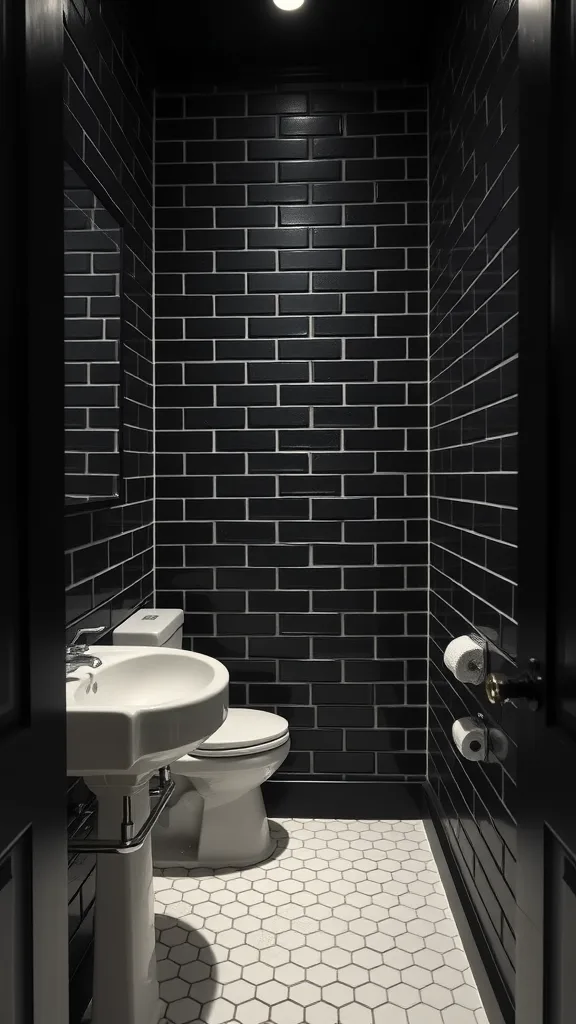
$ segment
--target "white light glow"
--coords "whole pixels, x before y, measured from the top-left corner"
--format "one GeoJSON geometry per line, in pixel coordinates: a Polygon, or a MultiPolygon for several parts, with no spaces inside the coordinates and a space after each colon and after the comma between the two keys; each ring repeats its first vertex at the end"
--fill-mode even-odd
{"type": "Polygon", "coordinates": [[[275,5],[279,8],[286,11],[292,11],[297,9],[303,6],[305,0],[274,0],[275,5]]]}

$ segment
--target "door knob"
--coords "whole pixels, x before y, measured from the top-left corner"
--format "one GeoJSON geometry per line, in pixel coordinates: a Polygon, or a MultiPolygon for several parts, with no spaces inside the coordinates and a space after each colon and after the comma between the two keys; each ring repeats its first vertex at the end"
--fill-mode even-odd
{"type": "Polygon", "coordinates": [[[527,700],[530,710],[537,710],[540,700],[540,687],[543,680],[538,671],[537,662],[531,658],[529,670],[514,678],[510,679],[502,673],[491,673],[487,675],[485,682],[485,691],[488,701],[492,704],[503,704],[518,698],[527,700]]]}

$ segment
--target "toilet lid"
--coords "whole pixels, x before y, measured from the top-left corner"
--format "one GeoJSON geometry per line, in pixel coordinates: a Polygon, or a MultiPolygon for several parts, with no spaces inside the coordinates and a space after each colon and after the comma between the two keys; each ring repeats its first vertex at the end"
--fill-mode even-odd
{"type": "Polygon", "coordinates": [[[223,725],[194,751],[194,756],[210,753],[214,754],[226,751],[235,751],[267,745],[268,749],[288,738],[289,724],[282,716],[263,711],[240,708],[231,708],[223,725]]]}

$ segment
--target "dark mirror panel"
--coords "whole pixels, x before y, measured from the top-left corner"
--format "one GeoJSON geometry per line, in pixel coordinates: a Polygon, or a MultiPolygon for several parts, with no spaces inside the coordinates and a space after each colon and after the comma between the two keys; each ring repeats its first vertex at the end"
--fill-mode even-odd
{"type": "Polygon", "coordinates": [[[121,385],[122,229],[115,218],[72,166],[64,164],[65,335],[65,506],[119,500],[121,482],[121,385]]]}

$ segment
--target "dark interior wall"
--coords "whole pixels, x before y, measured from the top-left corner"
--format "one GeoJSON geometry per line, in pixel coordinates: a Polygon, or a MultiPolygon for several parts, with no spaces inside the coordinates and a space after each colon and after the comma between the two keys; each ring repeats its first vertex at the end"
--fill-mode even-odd
{"type": "MultiPolygon", "coordinates": [[[[99,0],[68,0],[65,4],[65,77],[64,88],[66,141],[100,183],[100,199],[110,196],[124,218],[124,281],[127,321],[124,325],[124,390],[126,501],[121,506],[66,516],[67,556],[67,637],[81,625],[115,625],[152,594],[153,542],[152,414],[152,100],[126,39],[112,21],[101,18],[99,0]]],[[[96,858],[86,854],[71,862],[69,878],[71,1002],[83,1010],[90,995],[83,999],[84,979],[81,969],[91,942],[96,858]]],[[[77,804],[90,797],[82,783],[73,783],[70,792],[71,826],[77,824],[77,804]]]]}
{"type": "Polygon", "coordinates": [[[153,451],[152,274],[152,99],[125,36],[109,17],[106,22],[101,16],[99,0],[67,0],[65,7],[65,139],[76,155],[83,161],[100,184],[100,200],[110,197],[124,219],[124,259],[123,392],[125,500],[115,508],[66,515],[67,633],[82,625],[115,626],[152,593],[153,548],[153,451]]]}
{"type": "Polygon", "coordinates": [[[64,233],[65,353],[65,483],[66,501],[81,496],[108,496],[117,494],[120,465],[119,438],[119,390],[121,369],[119,359],[121,255],[122,233],[117,223],[74,170],[65,164],[64,233]]]}
{"type": "Polygon", "coordinates": [[[231,86],[156,97],[156,343],[157,603],[185,608],[185,639],[197,650],[221,658],[231,670],[231,703],[276,709],[291,722],[292,752],[278,777],[359,779],[423,777],[426,762],[427,456],[427,95],[425,87],[281,86],[245,92],[231,86]]]}
{"type": "Polygon", "coordinates": [[[476,629],[510,659],[515,655],[516,506],[515,487],[516,457],[517,249],[517,99],[516,2],[475,2],[462,6],[431,90],[431,324],[430,350],[431,446],[431,594],[430,779],[437,795],[445,828],[498,969],[510,993],[514,990],[515,764],[513,720],[505,706],[500,713],[486,703],[483,691],[459,685],[443,666],[442,654],[450,638],[476,629]],[[465,762],[455,753],[450,732],[453,719],[482,711],[499,720],[512,742],[504,765],[465,762]]]}

